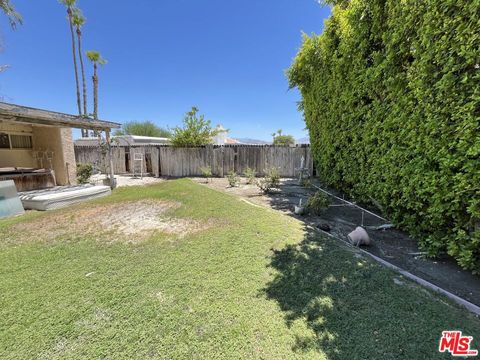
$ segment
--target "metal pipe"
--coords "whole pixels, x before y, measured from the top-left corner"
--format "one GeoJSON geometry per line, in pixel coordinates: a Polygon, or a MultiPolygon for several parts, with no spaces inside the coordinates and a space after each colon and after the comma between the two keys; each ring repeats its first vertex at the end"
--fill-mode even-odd
{"type": "Polygon", "coordinates": [[[113,190],[114,189],[116,184],[115,183],[114,173],[113,162],[113,157],[111,144],[110,135],[110,129],[106,129],[105,131],[107,147],[108,147],[108,155],[109,159],[110,169],[109,174],[110,172],[110,186],[113,190]]]}
{"type": "MultiPolygon", "coordinates": [[[[359,251],[388,268],[393,270],[407,278],[415,282],[436,292],[444,295],[453,301],[460,305],[464,307],[471,312],[480,317],[480,307],[450,292],[421,278],[420,278],[401,268],[358,247],[355,248],[359,251]]],[[[350,243],[327,232],[320,229],[315,229],[337,240],[339,240],[346,244],[350,247],[353,247],[350,243]]]]}
{"type": "Polygon", "coordinates": [[[314,184],[312,184],[312,186],[326,194],[346,203],[350,205],[358,208],[369,214],[387,222],[388,222],[388,220],[380,216],[361,207],[354,203],[350,202],[335,195],[319,187],[314,184]]]}

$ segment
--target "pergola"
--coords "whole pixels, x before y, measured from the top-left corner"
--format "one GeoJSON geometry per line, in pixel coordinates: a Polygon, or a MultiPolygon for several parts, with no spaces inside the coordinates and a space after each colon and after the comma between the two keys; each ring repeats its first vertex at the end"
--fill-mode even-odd
{"type": "Polygon", "coordinates": [[[79,116],[39,109],[0,102],[0,124],[11,125],[32,125],[38,127],[61,128],[72,128],[93,130],[101,132],[105,132],[105,137],[108,149],[108,159],[110,167],[109,173],[112,187],[114,183],[113,165],[110,135],[111,129],[120,128],[121,124],[109,121],[97,120],[79,116]]]}

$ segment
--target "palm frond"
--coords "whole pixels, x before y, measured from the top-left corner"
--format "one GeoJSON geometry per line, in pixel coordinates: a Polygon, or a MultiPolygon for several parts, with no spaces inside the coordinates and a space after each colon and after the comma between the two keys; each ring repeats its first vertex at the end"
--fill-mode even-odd
{"type": "Polygon", "coordinates": [[[0,0],[0,8],[5,14],[8,18],[12,29],[16,28],[17,24],[22,24],[23,22],[22,16],[16,11],[14,7],[11,3],[10,0],[0,0]]]}
{"type": "Polygon", "coordinates": [[[106,64],[107,62],[98,51],[89,50],[91,51],[86,51],[86,55],[88,58],[92,63],[96,63],[102,65],[106,64]]]}
{"type": "Polygon", "coordinates": [[[75,8],[72,9],[72,22],[75,27],[80,28],[85,24],[86,20],[81,9],[75,7],[75,8]]]}
{"type": "Polygon", "coordinates": [[[72,7],[75,5],[76,1],[77,0],[59,0],[59,2],[67,7],[71,8],[72,7]]]}

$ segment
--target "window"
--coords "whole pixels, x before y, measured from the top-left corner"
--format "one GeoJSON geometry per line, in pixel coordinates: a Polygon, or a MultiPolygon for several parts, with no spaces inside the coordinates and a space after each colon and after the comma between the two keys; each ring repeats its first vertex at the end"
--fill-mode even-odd
{"type": "Polygon", "coordinates": [[[28,135],[12,135],[14,134],[10,135],[11,147],[13,149],[31,149],[32,147],[32,137],[28,135]]]}
{"type": "Polygon", "coordinates": [[[0,149],[10,149],[10,144],[9,135],[4,133],[0,133],[0,149]]]}
{"type": "Polygon", "coordinates": [[[0,149],[33,149],[32,142],[32,135],[22,135],[14,134],[0,133],[0,149]]]}

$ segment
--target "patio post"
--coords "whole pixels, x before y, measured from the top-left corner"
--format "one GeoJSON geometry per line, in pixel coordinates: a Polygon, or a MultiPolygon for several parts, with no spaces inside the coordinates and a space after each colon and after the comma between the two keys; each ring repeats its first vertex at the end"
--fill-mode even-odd
{"type": "Polygon", "coordinates": [[[109,172],[110,182],[110,186],[113,190],[116,186],[115,179],[114,177],[113,160],[113,159],[111,143],[110,134],[110,129],[105,129],[107,147],[108,149],[108,157],[110,168],[109,172]]]}

